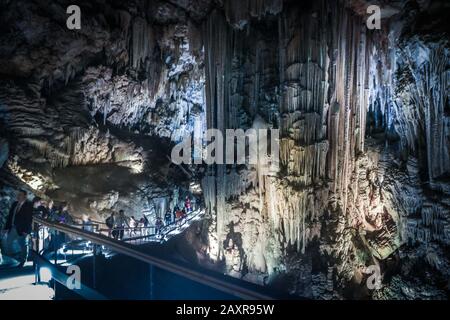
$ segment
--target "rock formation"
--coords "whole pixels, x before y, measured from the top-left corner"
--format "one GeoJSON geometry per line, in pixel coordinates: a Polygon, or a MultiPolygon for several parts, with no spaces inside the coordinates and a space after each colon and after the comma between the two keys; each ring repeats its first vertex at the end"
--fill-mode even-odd
{"type": "Polygon", "coordinates": [[[108,211],[123,208],[138,213],[149,206],[149,199],[176,199],[191,186],[200,184],[207,215],[194,235],[188,232],[186,238],[210,266],[233,276],[264,285],[279,287],[293,295],[318,299],[366,298],[379,299],[444,299],[448,298],[450,226],[450,165],[449,46],[445,20],[450,6],[444,1],[381,1],[381,30],[367,28],[367,1],[209,0],[128,1],[81,1],[82,27],[79,31],[65,29],[66,1],[5,1],[0,1],[0,182],[0,209],[5,212],[12,190],[23,184],[34,193],[72,202],[77,213],[103,217],[108,211]],[[260,165],[175,165],[169,161],[171,146],[206,129],[249,129],[261,127],[279,129],[279,171],[263,174],[260,165]],[[373,289],[369,284],[372,266],[380,270],[380,287],[373,289]]]}

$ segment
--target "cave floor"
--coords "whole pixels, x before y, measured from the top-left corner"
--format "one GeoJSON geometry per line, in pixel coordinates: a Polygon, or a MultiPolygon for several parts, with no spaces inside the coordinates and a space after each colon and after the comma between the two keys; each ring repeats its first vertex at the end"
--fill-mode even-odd
{"type": "Polygon", "coordinates": [[[16,268],[16,267],[5,269],[0,269],[0,300],[53,300],[54,292],[47,284],[34,284],[35,276],[33,266],[28,262],[23,268],[16,268]]]}

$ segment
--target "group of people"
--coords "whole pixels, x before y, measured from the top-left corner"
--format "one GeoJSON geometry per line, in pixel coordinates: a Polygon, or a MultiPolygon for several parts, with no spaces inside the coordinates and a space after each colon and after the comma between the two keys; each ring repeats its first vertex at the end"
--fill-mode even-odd
{"type": "MultiPolygon", "coordinates": [[[[150,223],[145,213],[139,220],[132,216],[127,218],[123,210],[120,210],[118,214],[113,212],[106,220],[105,222],[109,230],[109,235],[118,240],[122,240],[127,230],[129,236],[137,235],[142,236],[150,235],[150,223]]],[[[192,204],[188,195],[184,202],[184,207],[182,210],[178,205],[171,211],[167,211],[163,218],[157,215],[154,226],[156,234],[161,235],[163,227],[176,223],[181,224],[189,213],[193,212],[192,204]]]]}
{"type": "Polygon", "coordinates": [[[176,223],[181,224],[187,216],[189,214],[193,211],[191,200],[187,195],[184,202],[184,206],[181,210],[177,204],[174,208],[172,212],[168,211],[165,215],[165,221],[166,225],[173,224],[171,223],[176,223]]]}
{"type": "MultiPolygon", "coordinates": [[[[22,265],[26,262],[29,250],[30,235],[32,230],[32,222],[33,216],[38,216],[59,223],[73,224],[74,220],[69,211],[69,203],[64,203],[58,206],[51,200],[47,202],[37,196],[31,201],[28,200],[28,193],[24,190],[19,190],[16,197],[16,201],[11,206],[6,222],[1,233],[1,240],[2,248],[5,254],[14,258],[22,265]]],[[[124,238],[127,229],[130,236],[137,235],[150,235],[150,223],[147,217],[144,215],[138,220],[132,216],[128,219],[123,210],[120,210],[118,214],[113,213],[107,218],[105,222],[109,230],[109,234],[115,239],[120,240],[124,238]]],[[[182,223],[188,214],[193,211],[192,204],[189,196],[186,196],[184,203],[184,208],[180,209],[178,205],[172,211],[168,211],[164,216],[164,221],[159,215],[156,219],[155,224],[156,234],[161,234],[163,228],[174,223],[182,223]]],[[[83,223],[83,227],[89,228],[88,223],[83,223]]]]}
{"type": "Polygon", "coordinates": [[[33,216],[38,216],[42,218],[50,220],[54,222],[64,223],[69,224],[73,224],[74,220],[69,211],[69,204],[66,202],[59,205],[54,204],[53,200],[45,201],[39,197],[35,197],[32,202],[33,206],[33,216]]]}
{"type": "Polygon", "coordinates": [[[2,253],[7,255],[17,260],[20,266],[24,265],[28,257],[32,226],[32,222],[33,216],[38,216],[42,218],[61,223],[73,223],[74,221],[69,211],[69,203],[64,203],[57,205],[51,200],[48,202],[39,197],[35,197],[32,201],[28,200],[28,194],[26,190],[19,190],[16,195],[16,199],[11,206],[6,221],[1,232],[1,243],[2,253]]]}
{"type": "Polygon", "coordinates": [[[16,200],[11,207],[5,224],[3,228],[1,236],[3,253],[15,259],[19,262],[19,266],[23,266],[26,261],[28,256],[30,236],[32,229],[33,205],[27,198],[27,192],[24,190],[19,190],[16,196],[16,200]]]}
{"type": "Polygon", "coordinates": [[[149,221],[145,215],[138,221],[133,215],[129,219],[125,215],[124,210],[120,210],[118,214],[114,212],[107,218],[105,222],[109,230],[109,235],[118,240],[122,240],[125,234],[125,230],[128,230],[130,236],[135,235],[142,233],[146,234],[149,226],[149,221]]]}

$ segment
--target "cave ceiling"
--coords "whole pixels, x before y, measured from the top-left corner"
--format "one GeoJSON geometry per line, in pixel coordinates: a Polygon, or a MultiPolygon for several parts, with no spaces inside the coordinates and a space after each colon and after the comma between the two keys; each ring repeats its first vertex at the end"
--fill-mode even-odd
{"type": "Polygon", "coordinates": [[[74,215],[103,219],[112,211],[123,209],[138,216],[153,199],[167,199],[167,206],[172,207],[186,194],[195,194],[205,206],[206,216],[185,237],[201,258],[220,271],[248,281],[278,288],[296,296],[318,299],[364,298],[381,299],[448,299],[450,268],[450,135],[448,1],[377,1],[381,9],[381,28],[373,31],[366,26],[368,1],[194,0],[75,1],[81,9],[81,29],[68,30],[66,9],[73,1],[0,0],[0,211],[4,217],[18,187],[46,199],[70,202],[74,215]],[[279,171],[262,175],[260,165],[214,165],[176,164],[171,161],[171,149],[186,137],[210,129],[248,129],[265,127],[279,130],[279,171]],[[366,285],[372,266],[382,273],[376,290],[366,285]]]}

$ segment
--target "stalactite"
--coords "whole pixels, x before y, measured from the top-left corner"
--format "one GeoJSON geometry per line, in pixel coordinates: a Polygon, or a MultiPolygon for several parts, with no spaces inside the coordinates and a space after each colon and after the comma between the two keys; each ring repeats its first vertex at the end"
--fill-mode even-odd
{"type": "Polygon", "coordinates": [[[283,8],[283,0],[226,0],[224,3],[225,12],[228,22],[235,27],[239,29],[242,29],[249,23],[250,17],[254,18],[259,19],[263,18],[266,14],[275,15],[281,12],[283,8]]]}
{"type": "Polygon", "coordinates": [[[132,33],[132,43],[130,56],[131,56],[130,62],[132,67],[137,70],[145,60],[149,55],[150,53],[150,48],[152,48],[153,42],[151,31],[151,29],[148,24],[147,21],[142,18],[137,17],[137,18],[133,20],[132,33]]]}
{"type": "MultiPolygon", "coordinates": [[[[444,125],[444,107],[446,96],[445,90],[448,86],[449,80],[448,73],[445,69],[447,59],[443,47],[438,47],[430,51],[430,60],[422,65],[411,70],[415,80],[414,95],[414,100],[424,112],[425,119],[425,132],[427,152],[427,158],[428,178],[431,180],[447,172],[450,172],[450,163],[448,147],[449,136],[445,136],[444,125]]],[[[410,67],[415,68],[409,63],[410,67]]]]}
{"type": "MultiPolygon", "coordinates": [[[[283,234],[282,246],[295,245],[300,252],[305,252],[312,230],[314,216],[329,203],[318,194],[327,194],[329,187],[333,194],[332,198],[340,207],[341,212],[347,212],[348,191],[352,174],[355,169],[356,155],[364,151],[366,115],[370,101],[374,101],[378,91],[371,89],[370,70],[374,70],[377,64],[370,36],[366,32],[361,19],[348,13],[339,1],[319,1],[306,11],[286,10],[280,13],[277,23],[277,49],[273,54],[277,60],[275,77],[278,82],[278,110],[272,119],[276,119],[280,127],[280,164],[288,177],[282,182],[275,178],[261,177],[250,169],[228,172],[222,165],[211,169],[211,174],[206,185],[206,202],[215,214],[217,240],[220,247],[226,232],[226,226],[231,218],[224,207],[235,197],[238,201],[249,201],[251,192],[256,192],[259,199],[258,212],[269,220],[268,224],[275,235],[283,234]],[[317,196],[308,191],[315,187],[317,196]]],[[[252,117],[264,114],[264,108],[260,106],[263,71],[262,50],[269,39],[259,40],[252,29],[248,12],[240,7],[248,8],[246,2],[228,2],[225,7],[225,15],[232,26],[228,26],[217,11],[206,21],[205,34],[207,123],[209,128],[242,128],[246,125],[238,115],[245,105],[247,116],[252,117]],[[245,87],[239,86],[246,78],[248,83],[245,87]],[[247,25],[245,33],[234,28],[240,29],[247,25]]],[[[268,261],[276,260],[275,253],[267,253],[264,258],[268,261]]],[[[349,249],[348,244],[341,253],[349,249]]]]}
{"type": "MultiPolygon", "coordinates": [[[[227,84],[229,73],[229,45],[227,40],[230,32],[224,18],[219,12],[215,11],[209,17],[206,23],[205,34],[206,92],[206,103],[207,127],[217,129],[221,132],[225,132],[227,124],[225,105],[228,94],[228,88],[227,84]]],[[[223,240],[224,227],[226,222],[225,201],[225,189],[225,165],[217,165],[210,169],[215,175],[215,209],[217,229],[216,230],[219,245],[223,240]]],[[[223,248],[220,245],[218,256],[221,257],[223,248]]]]}

